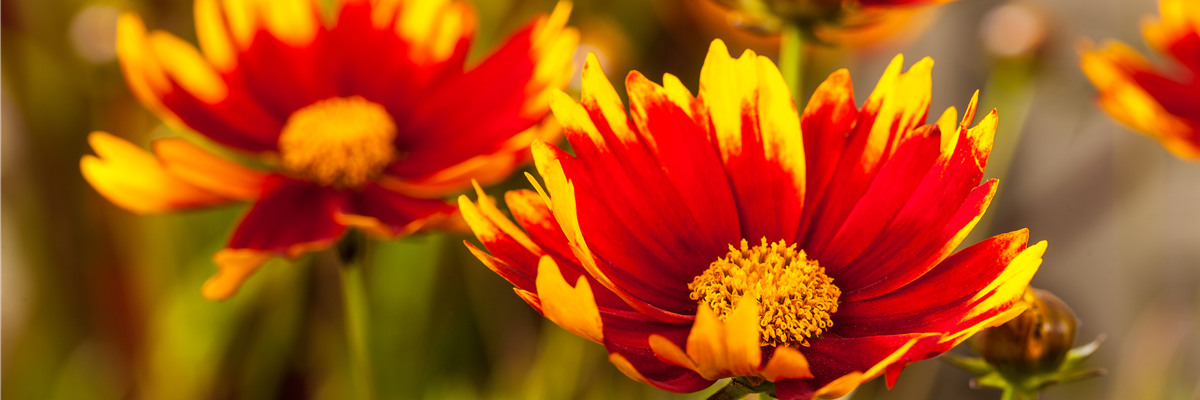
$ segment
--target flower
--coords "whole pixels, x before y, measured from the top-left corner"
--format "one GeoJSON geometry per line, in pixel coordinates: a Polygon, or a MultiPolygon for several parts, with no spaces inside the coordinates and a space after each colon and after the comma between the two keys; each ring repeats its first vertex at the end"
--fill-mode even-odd
{"type": "Polygon", "coordinates": [[[1157,21],[1150,18],[1143,22],[1143,35],[1150,46],[1170,56],[1185,67],[1183,71],[1164,71],[1152,64],[1135,51],[1120,42],[1109,41],[1098,51],[1087,41],[1082,46],[1081,68],[1099,91],[1098,103],[1111,116],[1122,123],[1157,140],[1170,151],[1179,157],[1190,160],[1200,160],[1200,3],[1190,0],[1160,0],[1161,19],[1157,21]]]}
{"type": "Polygon", "coordinates": [[[545,188],[530,177],[537,190],[513,190],[504,195],[514,224],[480,188],[477,202],[459,197],[463,217],[490,254],[467,245],[484,264],[514,284],[518,294],[546,317],[575,334],[606,346],[612,363],[631,378],[672,392],[695,392],[724,377],[741,377],[751,382],[772,382],[779,399],[835,397],[884,372],[892,385],[906,364],[938,355],[982,329],[1009,321],[1025,309],[1019,298],[1041,262],[1045,241],[1026,248],[1028,232],[1021,230],[999,235],[952,254],[981,216],[997,188],[995,179],[979,185],[997,122],[995,110],[973,128],[974,98],[959,125],[952,107],[933,125],[924,125],[930,99],[932,59],[923,59],[902,75],[903,56],[896,56],[861,110],[855,106],[849,73],[835,71],[816,91],[801,118],[779,72],[771,60],[748,51],[734,60],[721,40],[715,40],[701,71],[699,95],[694,97],[672,74],[656,85],[635,70],[625,79],[631,106],[629,114],[593,57],[584,66],[581,102],[559,92],[552,101],[552,108],[576,154],[535,141],[534,158],[545,188]]]}
{"type": "Polygon", "coordinates": [[[492,182],[505,178],[526,157],[525,149],[533,139],[557,136],[557,127],[540,121],[548,111],[550,93],[570,79],[570,59],[579,35],[573,28],[564,28],[571,4],[560,3],[552,15],[535,19],[475,68],[463,69],[475,25],[472,11],[464,2],[424,1],[347,1],[336,10],[336,19],[325,24],[316,3],[308,0],[242,1],[195,0],[195,22],[201,50],[166,32],[148,32],[136,14],[124,14],[119,21],[118,55],[130,88],[144,105],[172,125],[186,127],[223,146],[258,158],[269,170],[251,168],[212,153],[180,137],[154,141],[153,154],[112,135],[96,131],[89,139],[98,156],[84,156],[80,166],[87,181],[110,201],[134,213],[145,214],[245,201],[253,203],[234,231],[226,247],[213,257],[220,271],[205,283],[202,294],[209,299],[226,299],[264,262],[274,256],[294,257],[331,246],[349,227],[390,238],[411,232],[455,208],[439,198],[466,188],[472,178],[492,182]]]}
{"type": "Polygon", "coordinates": [[[894,36],[904,28],[911,25],[922,29],[930,20],[924,13],[930,6],[950,2],[955,0],[714,0],[730,9],[729,19],[736,25],[752,31],[768,33],[778,32],[784,24],[794,24],[801,27],[803,31],[821,41],[861,46],[894,36]]]}

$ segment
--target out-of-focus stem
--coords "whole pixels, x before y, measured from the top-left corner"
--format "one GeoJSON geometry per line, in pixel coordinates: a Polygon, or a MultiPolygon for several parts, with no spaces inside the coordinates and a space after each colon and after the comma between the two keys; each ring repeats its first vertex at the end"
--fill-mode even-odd
{"type": "Polygon", "coordinates": [[[803,110],[803,75],[804,51],[803,34],[800,26],[793,23],[787,23],[782,28],[781,32],[779,62],[782,75],[795,101],[798,110],[803,110]]]}
{"type": "Polygon", "coordinates": [[[352,231],[338,244],[336,250],[340,264],[339,269],[342,285],[345,328],[350,356],[351,377],[356,400],[371,400],[375,398],[373,371],[371,362],[369,341],[370,323],[367,292],[363,276],[363,258],[365,239],[356,232],[352,231]]]}

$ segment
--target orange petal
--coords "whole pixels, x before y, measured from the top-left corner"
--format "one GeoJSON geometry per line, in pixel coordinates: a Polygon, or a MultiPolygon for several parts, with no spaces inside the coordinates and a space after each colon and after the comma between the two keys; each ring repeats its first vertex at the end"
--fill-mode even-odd
{"type": "Polygon", "coordinates": [[[148,152],[120,138],[104,132],[93,132],[89,137],[89,142],[99,157],[84,156],[81,161],[81,170],[85,179],[102,195],[115,204],[133,213],[144,214],[172,211],[179,209],[214,205],[228,202],[232,199],[193,184],[173,174],[148,152]]]}
{"type": "Polygon", "coordinates": [[[759,347],[758,302],[751,297],[743,297],[726,321],[721,321],[705,302],[701,304],[687,342],[687,354],[695,364],[695,371],[706,379],[713,380],[735,376],[757,376],[761,362],[761,351],[759,347]]]}
{"type": "Polygon", "coordinates": [[[164,168],[173,175],[191,184],[232,199],[245,200],[253,200],[260,197],[264,180],[268,175],[260,171],[253,170],[210,153],[181,138],[167,138],[154,141],[152,146],[164,168]]]}
{"type": "Polygon", "coordinates": [[[160,64],[167,75],[186,91],[205,103],[212,104],[219,103],[228,96],[228,87],[223,79],[194,46],[171,34],[161,31],[155,31],[149,37],[149,43],[154,54],[160,64]]]}
{"type": "Polygon", "coordinates": [[[244,50],[249,48],[254,37],[260,27],[261,13],[256,6],[256,0],[223,0],[222,3],[225,16],[229,25],[229,30],[238,47],[244,50]]]}
{"type": "MultiPolygon", "coordinates": [[[[580,104],[592,114],[599,113],[620,142],[626,144],[637,143],[638,137],[629,126],[624,104],[615,89],[602,70],[595,54],[589,52],[582,75],[582,89],[580,104]]],[[[592,138],[602,140],[598,136],[592,138]]]]}
{"type": "Polygon", "coordinates": [[[721,39],[712,42],[701,71],[700,96],[709,113],[714,136],[721,150],[722,159],[726,161],[742,152],[743,112],[746,108],[757,109],[755,90],[758,86],[757,55],[749,49],[736,59],[729,56],[728,49],[721,39]]]}
{"type": "Polygon", "coordinates": [[[466,195],[459,196],[459,208],[465,221],[478,238],[485,243],[492,242],[501,237],[510,237],[531,253],[538,255],[546,254],[541,248],[530,239],[528,235],[507,217],[496,207],[495,199],[485,193],[480,186],[476,185],[477,201],[472,203],[466,195]]]}
{"type": "Polygon", "coordinates": [[[521,107],[521,115],[530,118],[538,118],[547,111],[550,99],[555,89],[564,87],[573,74],[572,58],[579,41],[579,32],[574,28],[565,26],[572,8],[571,1],[559,1],[550,16],[540,19],[532,33],[530,55],[537,63],[532,77],[525,87],[527,98],[521,107]]]}
{"type": "Polygon", "coordinates": [[[222,72],[231,72],[236,66],[236,55],[231,38],[228,33],[221,7],[217,0],[195,0],[194,5],[195,25],[200,46],[207,60],[218,70],[222,72]]]}
{"type": "Polygon", "coordinates": [[[213,259],[219,269],[217,274],[207,280],[202,287],[202,295],[208,300],[224,300],[234,295],[247,278],[275,254],[269,251],[246,249],[223,249],[214,255],[213,259]]]}
{"type": "Polygon", "coordinates": [[[892,152],[920,126],[924,125],[932,94],[932,82],[931,71],[934,63],[932,59],[927,57],[914,64],[906,73],[899,73],[903,63],[903,55],[897,55],[887,69],[876,88],[868,99],[863,112],[867,112],[868,106],[874,105],[872,112],[876,113],[861,163],[866,170],[872,171],[879,167],[879,163],[889,158],[892,152]]]}
{"type": "Polygon", "coordinates": [[[794,187],[799,191],[799,199],[804,199],[806,168],[805,155],[798,114],[792,95],[781,74],[774,64],[767,57],[758,57],[757,67],[759,80],[757,95],[759,129],[761,133],[766,159],[777,161],[782,168],[792,176],[794,187]]]}
{"type": "Polygon", "coordinates": [[[267,30],[274,36],[284,43],[296,47],[305,47],[311,44],[315,38],[320,24],[314,2],[310,0],[272,0],[257,3],[261,8],[261,17],[267,30]]]}
{"type": "Polygon", "coordinates": [[[419,64],[429,65],[445,61],[451,57],[460,39],[469,37],[475,30],[475,18],[470,8],[464,3],[441,0],[432,1],[412,1],[402,3],[399,20],[395,22],[395,32],[410,44],[409,56],[419,64]]]}
{"type": "Polygon", "coordinates": [[[603,343],[603,334],[601,318],[589,283],[585,276],[580,275],[575,286],[570,286],[551,257],[543,256],[539,263],[536,281],[537,293],[541,301],[543,314],[549,319],[570,332],[597,343],[603,343]]]}
{"type": "Polygon", "coordinates": [[[161,95],[171,89],[171,83],[154,53],[150,47],[145,26],[142,20],[136,14],[126,13],[119,18],[118,24],[116,52],[128,85],[140,102],[157,115],[174,124],[181,125],[178,120],[162,103],[161,95]]]}
{"type": "Polygon", "coordinates": [[[766,367],[761,371],[759,375],[771,382],[776,382],[782,379],[796,379],[809,378],[813,377],[807,360],[800,351],[790,347],[777,347],[766,367]]]}

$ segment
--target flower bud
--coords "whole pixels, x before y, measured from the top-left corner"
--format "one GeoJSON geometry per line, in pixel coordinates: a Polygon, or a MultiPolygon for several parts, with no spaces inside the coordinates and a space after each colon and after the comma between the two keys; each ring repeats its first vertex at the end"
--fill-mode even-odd
{"type": "Polygon", "coordinates": [[[1030,287],[1026,289],[1022,300],[1028,304],[1029,308],[1017,317],[1002,325],[984,330],[974,336],[972,342],[978,353],[1001,374],[1014,378],[1049,373],[1058,369],[1073,346],[1076,331],[1077,317],[1065,303],[1057,297],[1046,291],[1030,287]]]}

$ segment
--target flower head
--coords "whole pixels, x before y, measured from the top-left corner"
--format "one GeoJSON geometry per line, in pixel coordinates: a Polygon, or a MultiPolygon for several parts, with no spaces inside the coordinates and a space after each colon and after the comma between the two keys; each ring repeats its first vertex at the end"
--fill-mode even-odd
{"type": "Polygon", "coordinates": [[[549,17],[538,17],[475,68],[463,68],[475,25],[472,11],[465,3],[430,0],[347,0],[335,9],[336,17],[326,23],[315,0],[256,1],[195,0],[195,22],[200,49],[166,32],[147,32],[138,16],[126,13],[119,21],[118,54],[129,86],[141,102],[171,125],[196,131],[209,140],[259,159],[268,169],[251,168],[216,155],[180,137],[156,140],[153,155],[113,135],[97,131],[89,139],[98,156],[84,156],[80,164],[85,177],[106,199],[135,213],[154,213],[244,201],[254,203],[235,230],[227,246],[213,258],[221,270],[204,285],[204,296],[218,300],[232,295],[248,275],[273,255],[293,257],[332,245],[349,227],[387,238],[410,233],[455,210],[442,197],[468,187],[472,178],[491,183],[504,178],[526,157],[525,149],[534,140],[558,136],[557,126],[541,122],[549,109],[549,92],[563,86],[570,77],[570,57],[579,38],[575,29],[564,27],[571,5],[562,2],[549,17]]]}
{"type": "Polygon", "coordinates": [[[1099,104],[1109,115],[1131,128],[1157,140],[1172,153],[1184,159],[1200,160],[1200,3],[1190,0],[1160,0],[1161,20],[1150,18],[1143,22],[1143,35],[1151,47],[1173,58],[1185,68],[1167,71],[1152,64],[1135,51],[1120,42],[1110,41],[1097,51],[1089,42],[1082,46],[1081,68],[1099,91],[1099,104]]]}
{"type": "Polygon", "coordinates": [[[931,5],[946,3],[955,0],[714,0],[730,9],[730,19],[735,25],[756,32],[773,33],[779,31],[784,24],[798,25],[808,35],[822,41],[851,44],[866,44],[891,36],[912,23],[920,23],[925,19],[919,14],[931,5]]]}
{"type": "Polygon", "coordinates": [[[951,108],[933,125],[924,125],[930,101],[932,60],[924,59],[902,74],[903,57],[896,57],[862,108],[856,108],[848,72],[836,71],[819,87],[801,116],[772,61],[748,51],[734,60],[721,40],[713,42],[701,73],[699,96],[693,96],[676,77],[667,74],[660,86],[635,71],[625,79],[631,105],[628,112],[593,57],[584,66],[582,99],[578,102],[559,92],[551,104],[576,154],[540,142],[533,144],[535,161],[545,185],[504,195],[514,224],[481,189],[476,203],[460,196],[462,215],[491,254],[467,244],[484,264],[514,284],[519,295],[548,318],[573,333],[605,345],[615,366],[633,379],[675,392],[697,391],[724,377],[742,377],[752,382],[770,381],[783,400],[838,396],[883,373],[893,383],[906,364],[938,355],[983,329],[1008,321],[1026,308],[1018,299],[1040,264],[1045,242],[1026,248],[1028,233],[1023,230],[996,236],[952,254],[983,213],[996,189],[995,180],[980,184],[998,118],[994,110],[973,128],[974,100],[960,124],[951,108]]]}

